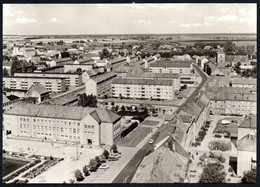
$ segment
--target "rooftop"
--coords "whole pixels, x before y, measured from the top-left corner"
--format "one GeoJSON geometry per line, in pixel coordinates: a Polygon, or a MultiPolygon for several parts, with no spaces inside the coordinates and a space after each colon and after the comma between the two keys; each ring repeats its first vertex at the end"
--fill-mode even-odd
{"type": "Polygon", "coordinates": [[[145,72],[141,74],[135,73],[129,73],[128,72],[127,77],[133,77],[148,78],[172,78],[179,79],[180,77],[180,75],[176,73],[157,73],[145,72]]]}
{"type": "Polygon", "coordinates": [[[67,79],[64,77],[43,77],[29,76],[6,76],[2,78],[7,79],[26,79],[30,78],[37,79],[67,79]]]}
{"type": "Polygon", "coordinates": [[[104,109],[85,107],[66,106],[52,105],[41,104],[39,105],[35,104],[23,103],[18,103],[13,106],[13,108],[8,111],[4,112],[5,114],[14,115],[24,116],[39,117],[54,118],[61,119],[78,120],[82,120],[85,116],[89,114],[95,119],[98,121],[105,122],[113,122],[119,119],[121,117],[120,116],[106,109],[104,109]]]}
{"type": "Polygon", "coordinates": [[[159,80],[155,79],[157,80],[149,79],[114,79],[112,83],[113,84],[127,84],[144,85],[159,85],[172,86],[173,82],[168,80],[159,80]]]}
{"type": "Polygon", "coordinates": [[[239,84],[252,85],[256,85],[257,83],[257,79],[250,78],[252,79],[246,78],[236,78],[232,80],[232,84],[239,84]]]}
{"type": "Polygon", "coordinates": [[[238,151],[245,151],[252,152],[256,152],[256,148],[257,144],[256,142],[257,140],[256,135],[247,134],[247,135],[242,138],[238,140],[237,147],[238,151]]]}
{"type": "Polygon", "coordinates": [[[33,84],[28,90],[27,93],[29,93],[35,91],[39,93],[40,94],[48,93],[49,92],[44,86],[39,83],[37,83],[33,84]]]}
{"type": "Polygon", "coordinates": [[[247,115],[243,118],[238,127],[239,128],[247,128],[256,129],[257,127],[257,122],[256,115],[250,114],[248,115],[247,115]]]}
{"type": "Polygon", "coordinates": [[[158,61],[155,63],[150,64],[150,67],[179,67],[190,68],[191,64],[191,61],[158,61]]]}

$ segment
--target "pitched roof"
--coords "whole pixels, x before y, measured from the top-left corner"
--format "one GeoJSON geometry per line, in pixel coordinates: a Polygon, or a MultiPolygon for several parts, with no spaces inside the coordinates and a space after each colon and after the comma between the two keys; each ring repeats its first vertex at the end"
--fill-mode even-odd
{"type": "Polygon", "coordinates": [[[129,73],[128,72],[127,77],[137,77],[141,78],[139,77],[146,78],[155,78],[153,79],[160,78],[172,78],[179,79],[180,77],[180,75],[176,73],[157,73],[145,72],[141,74],[139,73],[129,73]]]}
{"type": "Polygon", "coordinates": [[[2,102],[5,103],[9,102],[10,100],[3,94],[2,94],[3,96],[2,100],[3,98],[2,102]]]}
{"type": "Polygon", "coordinates": [[[248,62],[249,60],[248,55],[226,55],[225,57],[225,61],[228,62],[248,62]]]}
{"type": "Polygon", "coordinates": [[[247,128],[256,129],[257,125],[257,122],[256,115],[250,114],[248,115],[247,115],[243,118],[238,127],[239,128],[247,128]]]}
{"type": "Polygon", "coordinates": [[[112,84],[127,84],[144,85],[163,85],[170,86],[174,83],[172,81],[166,80],[160,80],[154,79],[156,80],[150,79],[114,79],[112,82],[112,84]]]}
{"type": "Polygon", "coordinates": [[[18,103],[13,106],[13,108],[8,111],[3,112],[6,114],[15,115],[27,116],[38,117],[54,118],[59,119],[80,120],[82,120],[85,116],[89,114],[98,122],[105,122],[112,123],[121,118],[119,117],[122,117],[106,109],[103,109],[87,107],[65,106],[53,105],[39,104],[41,105],[26,103],[18,103]]]}
{"type": "Polygon", "coordinates": [[[186,68],[190,68],[191,64],[191,62],[189,61],[157,61],[156,63],[152,63],[151,62],[150,67],[176,67],[178,68],[182,67],[186,68]]]}
{"type": "Polygon", "coordinates": [[[39,94],[43,94],[49,92],[44,86],[39,83],[37,83],[33,84],[28,90],[27,93],[29,93],[33,91],[37,91],[39,94]]]}
{"type": "Polygon", "coordinates": [[[192,120],[192,116],[186,115],[180,115],[180,117],[184,123],[190,123],[192,120]]]}
{"type": "Polygon", "coordinates": [[[256,85],[257,83],[257,79],[250,78],[252,79],[246,78],[236,78],[232,80],[232,84],[237,84],[252,85],[256,85]]]}
{"type": "Polygon", "coordinates": [[[246,135],[242,138],[238,140],[237,147],[238,151],[245,151],[252,152],[256,152],[256,135],[248,134],[246,135]]]}
{"type": "Polygon", "coordinates": [[[127,73],[128,72],[126,67],[125,66],[121,66],[119,67],[114,71],[117,73],[127,73]]]}

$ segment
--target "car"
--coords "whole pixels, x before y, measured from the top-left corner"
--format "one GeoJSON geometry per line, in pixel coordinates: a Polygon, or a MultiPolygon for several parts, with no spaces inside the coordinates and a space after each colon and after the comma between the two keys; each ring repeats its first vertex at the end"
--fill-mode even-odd
{"type": "Polygon", "coordinates": [[[114,157],[110,157],[109,156],[108,161],[116,161],[120,159],[118,158],[114,157]]]}
{"type": "Polygon", "coordinates": [[[107,164],[103,164],[98,168],[103,169],[109,169],[109,166],[107,164]]]}
{"type": "Polygon", "coordinates": [[[149,141],[149,144],[153,144],[154,142],[153,138],[152,140],[151,138],[149,141]]]}
{"type": "Polygon", "coordinates": [[[117,153],[110,153],[110,156],[113,157],[118,158],[122,158],[120,157],[122,156],[117,153]]]}

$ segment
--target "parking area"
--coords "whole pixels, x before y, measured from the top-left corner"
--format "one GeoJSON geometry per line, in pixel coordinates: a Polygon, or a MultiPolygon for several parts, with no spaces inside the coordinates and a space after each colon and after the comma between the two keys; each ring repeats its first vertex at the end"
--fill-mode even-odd
{"type": "Polygon", "coordinates": [[[138,143],[140,143],[152,130],[152,128],[150,127],[144,127],[140,126],[135,129],[123,139],[116,144],[120,146],[132,147],[136,147],[138,143]]]}

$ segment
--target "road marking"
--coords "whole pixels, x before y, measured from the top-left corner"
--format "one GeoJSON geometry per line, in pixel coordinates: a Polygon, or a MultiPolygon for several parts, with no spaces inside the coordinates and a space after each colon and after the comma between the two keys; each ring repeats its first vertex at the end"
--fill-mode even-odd
{"type": "Polygon", "coordinates": [[[130,176],[127,176],[124,181],[123,183],[127,183],[126,182],[129,177],[130,176]]]}
{"type": "Polygon", "coordinates": [[[134,166],[137,167],[138,165],[142,160],[141,160],[134,166]]]}

